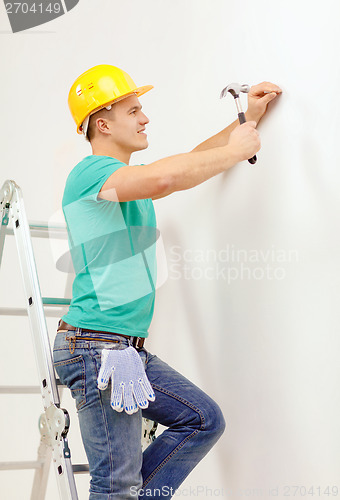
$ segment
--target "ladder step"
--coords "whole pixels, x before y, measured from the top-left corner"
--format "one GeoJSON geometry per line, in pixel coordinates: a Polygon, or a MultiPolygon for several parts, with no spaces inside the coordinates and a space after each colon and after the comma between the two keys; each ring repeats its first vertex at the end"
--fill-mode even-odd
{"type": "Polygon", "coordinates": [[[19,316],[26,316],[28,315],[27,310],[26,308],[17,308],[3,307],[1,308],[0,309],[0,315],[19,316]]]}
{"type": "Polygon", "coordinates": [[[30,229],[49,230],[51,229],[61,231],[66,231],[66,227],[65,223],[56,224],[52,225],[49,225],[45,222],[36,221],[36,222],[31,221],[29,224],[30,229]]]}
{"type": "MultiPolygon", "coordinates": [[[[38,469],[44,466],[44,461],[19,461],[17,462],[0,462],[0,470],[13,470],[34,469],[38,469]]],[[[76,474],[84,474],[89,473],[89,464],[78,464],[76,465],[72,465],[73,473],[76,474]]]]}
{"type": "MultiPolygon", "coordinates": [[[[0,394],[40,394],[41,390],[39,386],[0,386],[0,394]]],[[[57,385],[57,386],[61,388],[65,388],[66,386],[62,384],[61,383],[59,379],[56,379],[57,385]]]]}
{"type": "MultiPolygon", "coordinates": [[[[44,461],[19,461],[17,462],[0,462],[0,470],[13,470],[34,469],[38,469],[44,466],[44,461]]],[[[76,465],[72,465],[74,475],[75,474],[85,474],[89,473],[89,464],[78,464],[76,465]]]]}
{"type": "MultiPolygon", "coordinates": [[[[64,307],[70,305],[71,299],[67,298],[42,297],[42,301],[43,305],[50,307],[52,306],[57,307],[64,307]]],[[[0,307],[0,315],[17,316],[27,316],[27,308],[22,308],[0,307]]],[[[60,311],[46,311],[45,314],[47,316],[57,317],[60,315],[60,311]]]]}
{"type": "Polygon", "coordinates": [[[32,469],[38,469],[43,467],[44,463],[41,461],[23,461],[21,462],[0,462],[0,470],[13,470],[32,469]]]}
{"type": "Polygon", "coordinates": [[[57,306],[70,305],[71,299],[67,298],[60,298],[46,297],[42,297],[42,301],[44,305],[53,305],[57,306]]]}
{"type": "Polygon", "coordinates": [[[87,464],[79,464],[75,465],[72,465],[74,475],[75,474],[82,474],[89,473],[89,465],[87,464]]]}
{"type": "MultiPolygon", "coordinates": [[[[15,316],[27,316],[27,309],[23,308],[0,308],[0,315],[15,316]]],[[[63,311],[56,307],[55,308],[47,309],[45,312],[45,316],[48,317],[60,317],[61,311],[63,311]]],[[[66,307],[61,305],[60,305],[59,307],[66,307]]],[[[51,305],[47,305],[48,308],[51,305]]]]}
{"type": "Polygon", "coordinates": [[[41,392],[40,387],[38,386],[0,386],[0,394],[40,394],[41,392]]]}
{"type": "MultiPolygon", "coordinates": [[[[37,222],[38,223],[30,222],[29,225],[30,233],[32,237],[49,238],[67,239],[67,229],[65,224],[55,225],[50,226],[45,223],[41,223],[37,222]]],[[[14,230],[7,226],[6,229],[6,235],[14,235],[14,230]]]]}

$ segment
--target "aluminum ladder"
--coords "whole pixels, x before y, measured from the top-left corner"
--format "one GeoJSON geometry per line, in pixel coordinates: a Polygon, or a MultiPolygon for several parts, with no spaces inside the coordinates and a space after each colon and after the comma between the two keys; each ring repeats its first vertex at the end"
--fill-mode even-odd
{"type": "MultiPolygon", "coordinates": [[[[51,461],[54,467],[61,500],[78,500],[74,473],[88,473],[89,468],[88,464],[71,465],[71,455],[67,436],[70,424],[70,418],[67,410],[60,406],[61,395],[63,387],[57,379],[55,374],[51,349],[46,321],[46,315],[59,317],[59,311],[45,311],[44,306],[51,308],[65,307],[70,304],[70,299],[60,298],[42,297],[33,250],[31,236],[48,238],[50,237],[67,238],[66,224],[51,226],[44,223],[28,223],[21,188],[12,180],[7,180],[0,190],[0,267],[4,248],[5,236],[14,234],[19,257],[20,266],[26,300],[26,309],[14,308],[0,308],[0,315],[22,316],[28,315],[38,371],[39,386],[0,386],[0,394],[35,394],[41,392],[43,401],[44,413],[39,417],[40,443],[38,449],[38,456],[36,461],[14,462],[0,462],[0,470],[10,470],[35,469],[33,484],[31,495],[31,500],[45,500],[49,470],[51,461]],[[8,226],[11,220],[13,229],[8,226]]],[[[141,445],[143,450],[154,440],[157,427],[157,422],[143,418],[141,445]]]]}

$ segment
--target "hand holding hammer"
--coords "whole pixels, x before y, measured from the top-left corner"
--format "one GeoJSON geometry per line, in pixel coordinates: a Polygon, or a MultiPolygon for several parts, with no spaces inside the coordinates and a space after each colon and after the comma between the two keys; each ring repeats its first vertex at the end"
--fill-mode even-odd
{"type": "MultiPolygon", "coordinates": [[[[220,98],[222,98],[226,96],[229,91],[233,96],[235,100],[238,112],[239,121],[241,125],[246,122],[246,118],[244,113],[242,109],[239,97],[240,92],[248,93],[250,89],[249,85],[241,85],[237,83],[232,83],[223,89],[221,93],[220,98]]],[[[252,158],[248,159],[249,163],[256,164],[257,158],[255,154],[252,158]]]]}

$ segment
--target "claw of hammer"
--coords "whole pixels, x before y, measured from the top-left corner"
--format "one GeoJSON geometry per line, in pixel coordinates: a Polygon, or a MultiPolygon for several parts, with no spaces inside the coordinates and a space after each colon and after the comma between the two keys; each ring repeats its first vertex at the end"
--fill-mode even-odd
{"type": "Polygon", "coordinates": [[[250,86],[246,84],[242,85],[241,85],[237,83],[232,83],[223,89],[221,93],[220,98],[222,98],[226,96],[229,91],[232,94],[234,98],[238,97],[239,93],[241,92],[248,93],[250,90],[250,86]]]}

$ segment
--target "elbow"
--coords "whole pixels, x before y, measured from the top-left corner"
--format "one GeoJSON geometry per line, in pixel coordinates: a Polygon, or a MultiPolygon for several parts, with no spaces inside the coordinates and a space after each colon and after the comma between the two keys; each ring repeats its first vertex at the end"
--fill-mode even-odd
{"type": "Polygon", "coordinates": [[[172,176],[163,176],[158,179],[156,193],[154,193],[155,196],[160,197],[165,196],[170,194],[175,190],[174,186],[175,184],[174,180],[172,176]]]}

